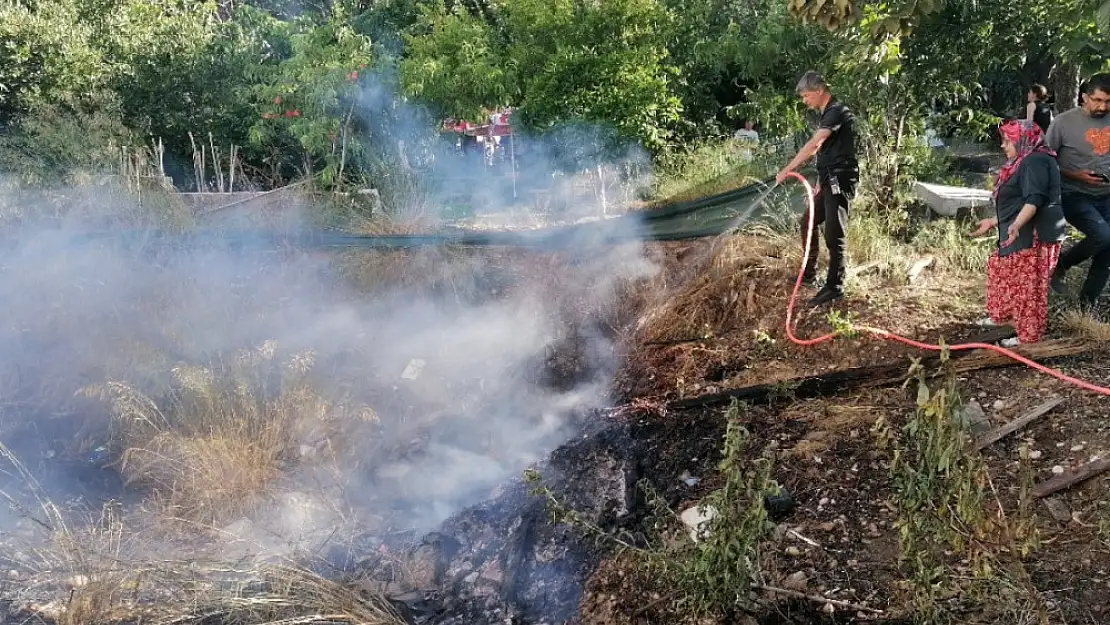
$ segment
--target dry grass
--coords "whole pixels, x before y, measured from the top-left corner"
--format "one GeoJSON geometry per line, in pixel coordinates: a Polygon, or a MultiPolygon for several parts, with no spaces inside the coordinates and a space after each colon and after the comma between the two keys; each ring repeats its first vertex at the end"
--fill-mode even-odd
{"type": "Polygon", "coordinates": [[[1077,310],[1067,310],[1062,317],[1063,325],[1072,334],[1098,342],[1110,342],[1110,324],[1099,320],[1090,313],[1077,310]]]}
{"type": "Polygon", "coordinates": [[[300,353],[279,359],[276,344],[270,341],[255,349],[242,351],[232,362],[203,367],[179,367],[173,370],[177,388],[160,403],[124,382],[114,382],[86,388],[84,394],[108,401],[113,412],[112,443],[121,473],[128,482],[146,488],[168,516],[204,523],[212,523],[250,513],[282,474],[285,463],[298,457],[300,444],[310,433],[317,439],[328,426],[352,415],[365,420],[377,418],[369,408],[333,405],[313,391],[307,377],[314,364],[313,353],[300,353]]]}
{"type": "MultiPolygon", "coordinates": [[[[703,271],[694,273],[686,281],[681,281],[659,299],[659,305],[647,312],[639,324],[640,337],[646,342],[663,342],[705,337],[727,330],[738,324],[750,324],[759,314],[773,308],[764,300],[772,294],[787,295],[782,288],[768,288],[771,282],[780,287],[790,281],[789,259],[774,256],[779,248],[774,241],[744,237],[730,237],[722,243],[703,271]]],[[[701,264],[700,259],[685,262],[701,264]]]]}
{"type": "Polygon", "coordinates": [[[199,625],[215,622],[227,625],[401,625],[405,622],[392,605],[379,594],[342,585],[299,567],[277,566],[260,570],[260,579],[232,591],[216,592],[197,598],[193,605],[163,606],[158,615],[148,621],[152,625],[199,625]]]}

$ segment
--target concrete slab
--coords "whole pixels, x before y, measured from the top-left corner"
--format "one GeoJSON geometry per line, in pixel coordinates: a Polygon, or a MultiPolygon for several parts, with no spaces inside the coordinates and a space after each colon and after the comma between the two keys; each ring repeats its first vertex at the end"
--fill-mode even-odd
{"type": "Polygon", "coordinates": [[[989,190],[927,183],[918,181],[913,184],[916,197],[927,205],[936,213],[946,216],[954,216],[962,209],[990,206],[992,201],[992,194],[989,190]]]}

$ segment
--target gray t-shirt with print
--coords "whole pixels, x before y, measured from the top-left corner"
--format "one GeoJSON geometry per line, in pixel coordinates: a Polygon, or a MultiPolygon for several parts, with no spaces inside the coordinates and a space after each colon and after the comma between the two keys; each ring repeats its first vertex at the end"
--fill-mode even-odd
{"type": "MultiPolygon", "coordinates": [[[[1057,161],[1061,170],[1090,170],[1110,176],[1110,115],[1099,118],[1092,117],[1083,108],[1073,108],[1059,115],[1052,121],[1045,139],[1046,146],[1057,152],[1057,161]]],[[[1076,192],[1101,197],[1110,196],[1110,184],[1090,185],[1064,176],[1061,185],[1064,192],[1076,192]]]]}

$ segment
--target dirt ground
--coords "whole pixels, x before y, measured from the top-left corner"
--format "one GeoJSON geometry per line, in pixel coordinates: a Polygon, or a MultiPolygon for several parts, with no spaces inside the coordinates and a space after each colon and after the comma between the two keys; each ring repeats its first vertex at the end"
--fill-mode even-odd
{"type": "MultiPolygon", "coordinates": [[[[748,415],[752,449],[775,448],[774,479],[796,497],[797,508],[776,530],[762,552],[763,583],[799,592],[812,598],[777,603],[778,614],[758,622],[909,622],[894,499],[888,458],[878,449],[872,427],[881,416],[898,429],[916,409],[912,389],[893,387],[753,408],[748,415]],[[839,608],[830,615],[815,598],[836,599],[878,610],[883,614],[839,608]]],[[[866,364],[899,360],[915,352],[868,338],[840,339],[817,349],[789,345],[782,329],[790,282],[787,259],[764,256],[736,267],[737,280],[724,288],[742,291],[731,299],[739,310],[733,318],[714,317],[704,336],[678,341],[678,333],[639,345],[622,380],[625,396],[666,400],[866,364]],[[744,278],[755,284],[743,289],[744,278]]],[[[1003,425],[1056,396],[1064,401],[1044,416],[981,451],[990,475],[989,510],[1015,515],[1019,486],[1019,448],[1027,443],[1036,484],[1086,462],[1110,455],[1107,399],[1021,366],[968,373],[957,381],[961,398],[981,406],[992,427],[1003,425]]],[[[1110,472],[1056,494],[1053,513],[1044,499],[1033,506],[1041,546],[1020,560],[1034,593],[1025,602],[1041,611],[1042,623],[1110,624],[1110,501],[1106,497],[1110,472]]],[[[925,274],[915,283],[887,281],[881,289],[856,289],[837,308],[858,314],[859,322],[891,329],[919,339],[957,341],[982,330],[970,322],[980,317],[981,287],[974,278],[925,274]]],[[[665,495],[683,511],[722,484],[717,470],[725,428],[724,408],[666,412],[658,410],[659,403],[641,399],[643,410],[630,416],[658,440],[654,476],[665,495]],[[688,475],[700,478],[694,487],[685,485],[688,475]]],[[[668,592],[628,555],[609,559],[591,578],[583,604],[581,623],[591,625],[683,622],[689,617],[667,600],[668,592]]],[[[1110,387],[1110,361],[1100,354],[1052,363],[1069,375],[1110,387]]],[[[819,311],[802,313],[798,334],[807,337],[828,331],[828,319],[819,311]]],[[[1053,320],[1048,338],[1067,335],[1062,323],[1053,320]]],[[[971,610],[965,622],[999,622],[985,619],[971,610]]]]}

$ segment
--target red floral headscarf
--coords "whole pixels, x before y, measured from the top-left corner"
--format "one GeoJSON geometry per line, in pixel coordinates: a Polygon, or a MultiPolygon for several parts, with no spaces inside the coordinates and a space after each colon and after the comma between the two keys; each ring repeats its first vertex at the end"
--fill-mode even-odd
{"type": "Polygon", "coordinates": [[[1043,144],[1044,139],[1041,128],[1036,124],[1027,120],[1011,120],[1001,125],[1000,132],[1004,139],[1015,144],[1017,153],[1015,157],[1009,160],[1002,166],[994,188],[994,195],[997,196],[1004,182],[1016,172],[1022,160],[1031,153],[1039,151],[1055,156],[1055,152],[1043,144]]]}

